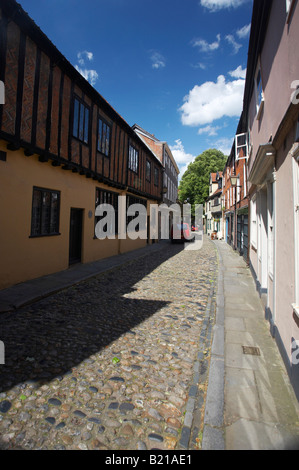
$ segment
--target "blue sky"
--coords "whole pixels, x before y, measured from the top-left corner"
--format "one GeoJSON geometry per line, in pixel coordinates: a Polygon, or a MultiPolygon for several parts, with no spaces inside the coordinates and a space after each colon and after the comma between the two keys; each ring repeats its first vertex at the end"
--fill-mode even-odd
{"type": "Polygon", "coordinates": [[[218,148],[227,154],[231,148],[242,108],[252,7],[252,0],[84,0],[18,0],[24,9],[55,45],[131,126],[136,123],[163,141],[167,141],[183,174],[189,163],[198,155],[208,148],[218,148]]]}

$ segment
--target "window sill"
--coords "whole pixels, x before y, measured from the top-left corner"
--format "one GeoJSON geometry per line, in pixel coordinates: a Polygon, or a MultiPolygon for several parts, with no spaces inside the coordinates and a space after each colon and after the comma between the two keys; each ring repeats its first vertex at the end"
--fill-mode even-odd
{"type": "Polygon", "coordinates": [[[97,148],[97,154],[98,154],[106,158],[110,159],[110,152],[109,155],[107,155],[99,150],[97,148]]]}
{"type": "Polygon", "coordinates": [[[34,235],[30,235],[29,238],[39,238],[50,237],[59,236],[62,234],[60,233],[55,233],[51,234],[46,234],[34,235]]]}
{"type": "Polygon", "coordinates": [[[72,134],[72,138],[79,143],[85,145],[87,147],[89,147],[90,146],[89,142],[83,141],[85,140],[82,140],[79,138],[73,135],[72,134]]]}
{"type": "Polygon", "coordinates": [[[292,304],[293,312],[299,319],[299,305],[295,304],[292,304]]]}

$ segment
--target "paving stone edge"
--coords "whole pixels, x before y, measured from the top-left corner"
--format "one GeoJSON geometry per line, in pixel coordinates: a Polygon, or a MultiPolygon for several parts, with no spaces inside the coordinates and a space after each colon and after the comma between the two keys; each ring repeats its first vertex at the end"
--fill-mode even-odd
{"type": "MultiPolygon", "coordinates": [[[[213,351],[213,345],[215,341],[215,317],[213,310],[217,312],[218,305],[216,303],[214,298],[216,293],[221,296],[221,290],[219,286],[223,289],[223,277],[222,270],[220,276],[220,260],[221,256],[216,246],[215,249],[218,260],[218,275],[211,286],[208,299],[207,305],[204,316],[204,323],[199,340],[199,344],[198,355],[193,367],[194,374],[192,383],[189,389],[184,421],[180,439],[178,446],[178,450],[200,450],[199,438],[203,421],[202,410],[205,401],[204,392],[198,387],[205,384],[209,375],[209,368],[208,361],[205,357],[204,351],[211,348],[213,351]],[[203,360],[206,364],[206,370],[202,373],[203,360]],[[211,345],[213,339],[213,344],[211,345]]],[[[204,421],[204,431],[208,424],[204,421]]],[[[201,449],[204,450],[202,442],[201,449]]],[[[207,394],[206,400],[210,397],[207,394]]],[[[210,358],[212,362],[213,357],[210,358]]]]}
{"type": "Polygon", "coordinates": [[[213,241],[218,257],[218,274],[217,283],[216,306],[216,321],[213,330],[213,340],[212,344],[208,384],[206,400],[202,444],[202,450],[225,450],[224,419],[224,389],[225,367],[225,349],[224,316],[224,284],[223,277],[224,267],[221,253],[216,243],[213,241]]]}

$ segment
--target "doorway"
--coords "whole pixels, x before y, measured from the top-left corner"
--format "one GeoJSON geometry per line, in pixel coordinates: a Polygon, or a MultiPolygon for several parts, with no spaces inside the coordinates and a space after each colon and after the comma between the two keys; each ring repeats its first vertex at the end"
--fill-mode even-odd
{"type": "Polygon", "coordinates": [[[83,209],[77,209],[71,208],[70,221],[70,226],[69,249],[69,266],[76,263],[80,263],[82,259],[82,239],[83,217],[83,209]]]}

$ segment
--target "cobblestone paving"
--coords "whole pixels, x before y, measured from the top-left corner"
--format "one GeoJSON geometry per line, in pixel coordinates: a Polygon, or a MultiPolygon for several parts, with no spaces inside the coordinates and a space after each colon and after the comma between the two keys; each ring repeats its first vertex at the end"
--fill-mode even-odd
{"type": "Polygon", "coordinates": [[[201,251],[185,251],[178,245],[167,245],[153,255],[147,255],[12,313],[3,314],[0,318],[0,338],[5,344],[6,364],[0,367],[0,449],[55,449],[108,450],[193,449],[200,447],[200,433],[214,313],[210,307],[217,269],[217,256],[213,243],[206,239],[201,251]]]}

